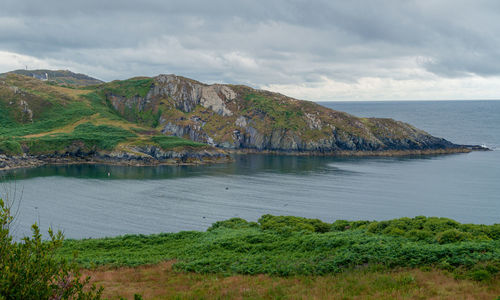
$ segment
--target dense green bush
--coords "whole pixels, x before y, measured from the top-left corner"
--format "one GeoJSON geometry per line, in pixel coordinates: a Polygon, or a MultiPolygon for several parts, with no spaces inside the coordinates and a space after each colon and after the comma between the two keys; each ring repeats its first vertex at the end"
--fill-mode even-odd
{"type": "Polygon", "coordinates": [[[32,226],[33,233],[32,237],[26,237],[20,242],[14,242],[11,235],[9,226],[13,220],[9,208],[0,198],[0,299],[100,299],[102,289],[98,289],[94,286],[88,288],[90,277],[82,280],[76,262],[69,262],[65,259],[57,258],[53,255],[62,245],[63,237],[60,231],[56,234],[49,230],[49,241],[43,241],[37,224],[32,226]]]}
{"type": "MultiPolygon", "coordinates": [[[[334,273],[353,268],[369,268],[381,266],[385,268],[404,267],[439,267],[472,278],[480,278],[482,271],[475,275],[470,273],[485,269],[491,277],[497,276],[500,264],[500,241],[478,239],[449,241],[439,244],[430,230],[420,230],[431,235],[432,239],[415,240],[399,233],[393,235],[373,232],[369,232],[367,227],[374,222],[360,222],[340,221],[330,224],[306,218],[264,215],[260,218],[258,223],[250,222],[237,218],[217,222],[205,232],[187,232],[153,235],[128,235],[123,237],[66,241],[59,254],[68,258],[74,250],[79,251],[79,260],[84,266],[103,265],[127,265],[132,266],[155,263],[165,260],[176,259],[175,267],[182,270],[200,272],[256,274],[263,273],[285,276],[297,274],[323,274],[334,273]]],[[[413,223],[412,219],[394,220],[394,224],[413,223]]],[[[418,222],[424,224],[427,218],[419,218],[418,222]]],[[[497,225],[484,225],[484,230],[497,225]]],[[[391,229],[388,233],[397,231],[391,229]]]]}
{"type": "Polygon", "coordinates": [[[20,144],[16,141],[11,139],[6,139],[8,140],[0,140],[0,154],[13,155],[17,155],[22,154],[22,149],[20,144]]]}
{"type": "Polygon", "coordinates": [[[395,236],[403,236],[410,239],[431,242],[445,243],[449,240],[459,241],[486,240],[500,240],[500,224],[489,225],[463,224],[447,218],[417,216],[413,218],[405,218],[383,221],[353,221],[338,220],[332,225],[332,229],[340,231],[348,229],[364,229],[368,232],[375,234],[381,234],[395,236]]]}
{"type": "Polygon", "coordinates": [[[223,221],[219,221],[215,222],[212,226],[207,229],[209,231],[221,228],[239,229],[243,228],[258,227],[258,223],[253,222],[249,222],[241,218],[231,218],[231,219],[223,221]]]}
{"type": "Polygon", "coordinates": [[[288,216],[281,216],[263,215],[258,221],[261,226],[262,230],[273,230],[279,232],[298,232],[302,231],[322,233],[330,231],[331,225],[324,222],[318,219],[309,219],[300,217],[288,216]]]}
{"type": "Polygon", "coordinates": [[[440,244],[451,243],[457,242],[465,240],[471,240],[472,238],[471,234],[465,233],[454,228],[453,229],[449,229],[438,233],[436,237],[436,239],[440,244]]]}

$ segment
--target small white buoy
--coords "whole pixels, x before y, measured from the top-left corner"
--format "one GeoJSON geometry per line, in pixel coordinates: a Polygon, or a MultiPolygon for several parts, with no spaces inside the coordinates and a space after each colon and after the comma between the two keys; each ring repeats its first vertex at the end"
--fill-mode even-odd
{"type": "Polygon", "coordinates": [[[108,172],[108,177],[110,177],[110,172],[108,172]]]}

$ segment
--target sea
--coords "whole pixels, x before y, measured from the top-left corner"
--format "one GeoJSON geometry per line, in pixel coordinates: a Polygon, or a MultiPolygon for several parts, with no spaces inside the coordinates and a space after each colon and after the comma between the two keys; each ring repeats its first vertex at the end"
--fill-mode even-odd
{"type": "Polygon", "coordinates": [[[17,238],[30,234],[30,227],[35,221],[45,233],[49,227],[63,232],[67,238],[92,238],[134,234],[147,234],[193,230],[205,230],[214,222],[236,217],[256,222],[264,214],[301,216],[331,222],[339,219],[352,220],[382,220],[423,215],[451,218],[464,223],[489,224],[500,223],[500,101],[477,101],[393,101],[319,102],[324,106],[362,117],[385,117],[407,122],[436,136],[445,138],[457,144],[485,145],[494,151],[480,151],[462,154],[394,157],[310,157],[254,154],[234,156],[234,163],[193,166],[132,167],[97,165],[46,166],[28,169],[19,169],[1,173],[0,194],[13,200],[13,212],[16,217],[11,229],[17,238]]]}

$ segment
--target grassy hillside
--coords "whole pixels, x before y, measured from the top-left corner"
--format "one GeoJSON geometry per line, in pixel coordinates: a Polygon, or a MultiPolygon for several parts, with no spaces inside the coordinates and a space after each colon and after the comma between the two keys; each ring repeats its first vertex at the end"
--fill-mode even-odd
{"type": "MultiPolygon", "coordinates": [[[[58,153],[63,153],[77,149],[84,152],[97,151],[110,151],[116,149],[126,149],[130,145],[143,145],[156,146],[166,150],[176,149],[208,147],[207,145],[191,141],[178,137],[165,137],[155,128],[138,123],[129,121],[117,113],[102,96],[104,90],[108,90],[114,88],[114,82],[104,87],[97,86],[81,88],[65,86],[17,74],[8,74],[0,78],[0,154],[17,155],[24,153],[34,155],[58,153]]],[[[125,87],[116,87],[123,93],[134,93],[125,87]]]]}

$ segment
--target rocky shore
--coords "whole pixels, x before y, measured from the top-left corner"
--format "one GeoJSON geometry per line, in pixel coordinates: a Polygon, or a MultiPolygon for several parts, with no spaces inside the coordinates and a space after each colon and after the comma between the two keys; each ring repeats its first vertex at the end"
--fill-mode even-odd
{"type": "Polygon", "coordinates": [[[371,156],[399,156],[432,155],[463,153],[468,153],[472,151],[490,151],[490,149],[477,145],[466,145],[461,147],[442,149],[410,150],[370,151],[352,151],[318,152],[277,151],[248,149],[229,150],[223,151],[211,149],[206,149],[199,151],[186,150],[178,151],[164,151],[153,146],[139,148],[135,148],[136,152],[126,151],[117,151],[106,153],[99,152],[91,153],[72,153],[41,155],[30,155],[12,156],[0,155],[0,170],[7,170],[19,168],[28,168],[37,167],[49,164],[55,165],[74,164],[104,164],[130,166],[185,165],[194,165],[233,162],[233,160],[229,154],[260,154],[310,156],[355,156],[359,157],[364,156],[368,157],[371,156]]]}
{"type": "Polygon", "coordinates": [[[136,152],[126,151],[100,152],[86,153],[78,152],[57,154],[39,155],[29,155],[25,154],[18,156],[14,156],[0,155],[0,170],[6,170],[20,168],[26,168],[37,167],[49,164],[103,164],[133,166],[179,165],[193,165],[231,162],[232,158],[225,152],[217,149],[212,149],[192,150],[184,149],[180,151],[164,151],[156,147],[150,147],[135,148],[136,152]]]}

